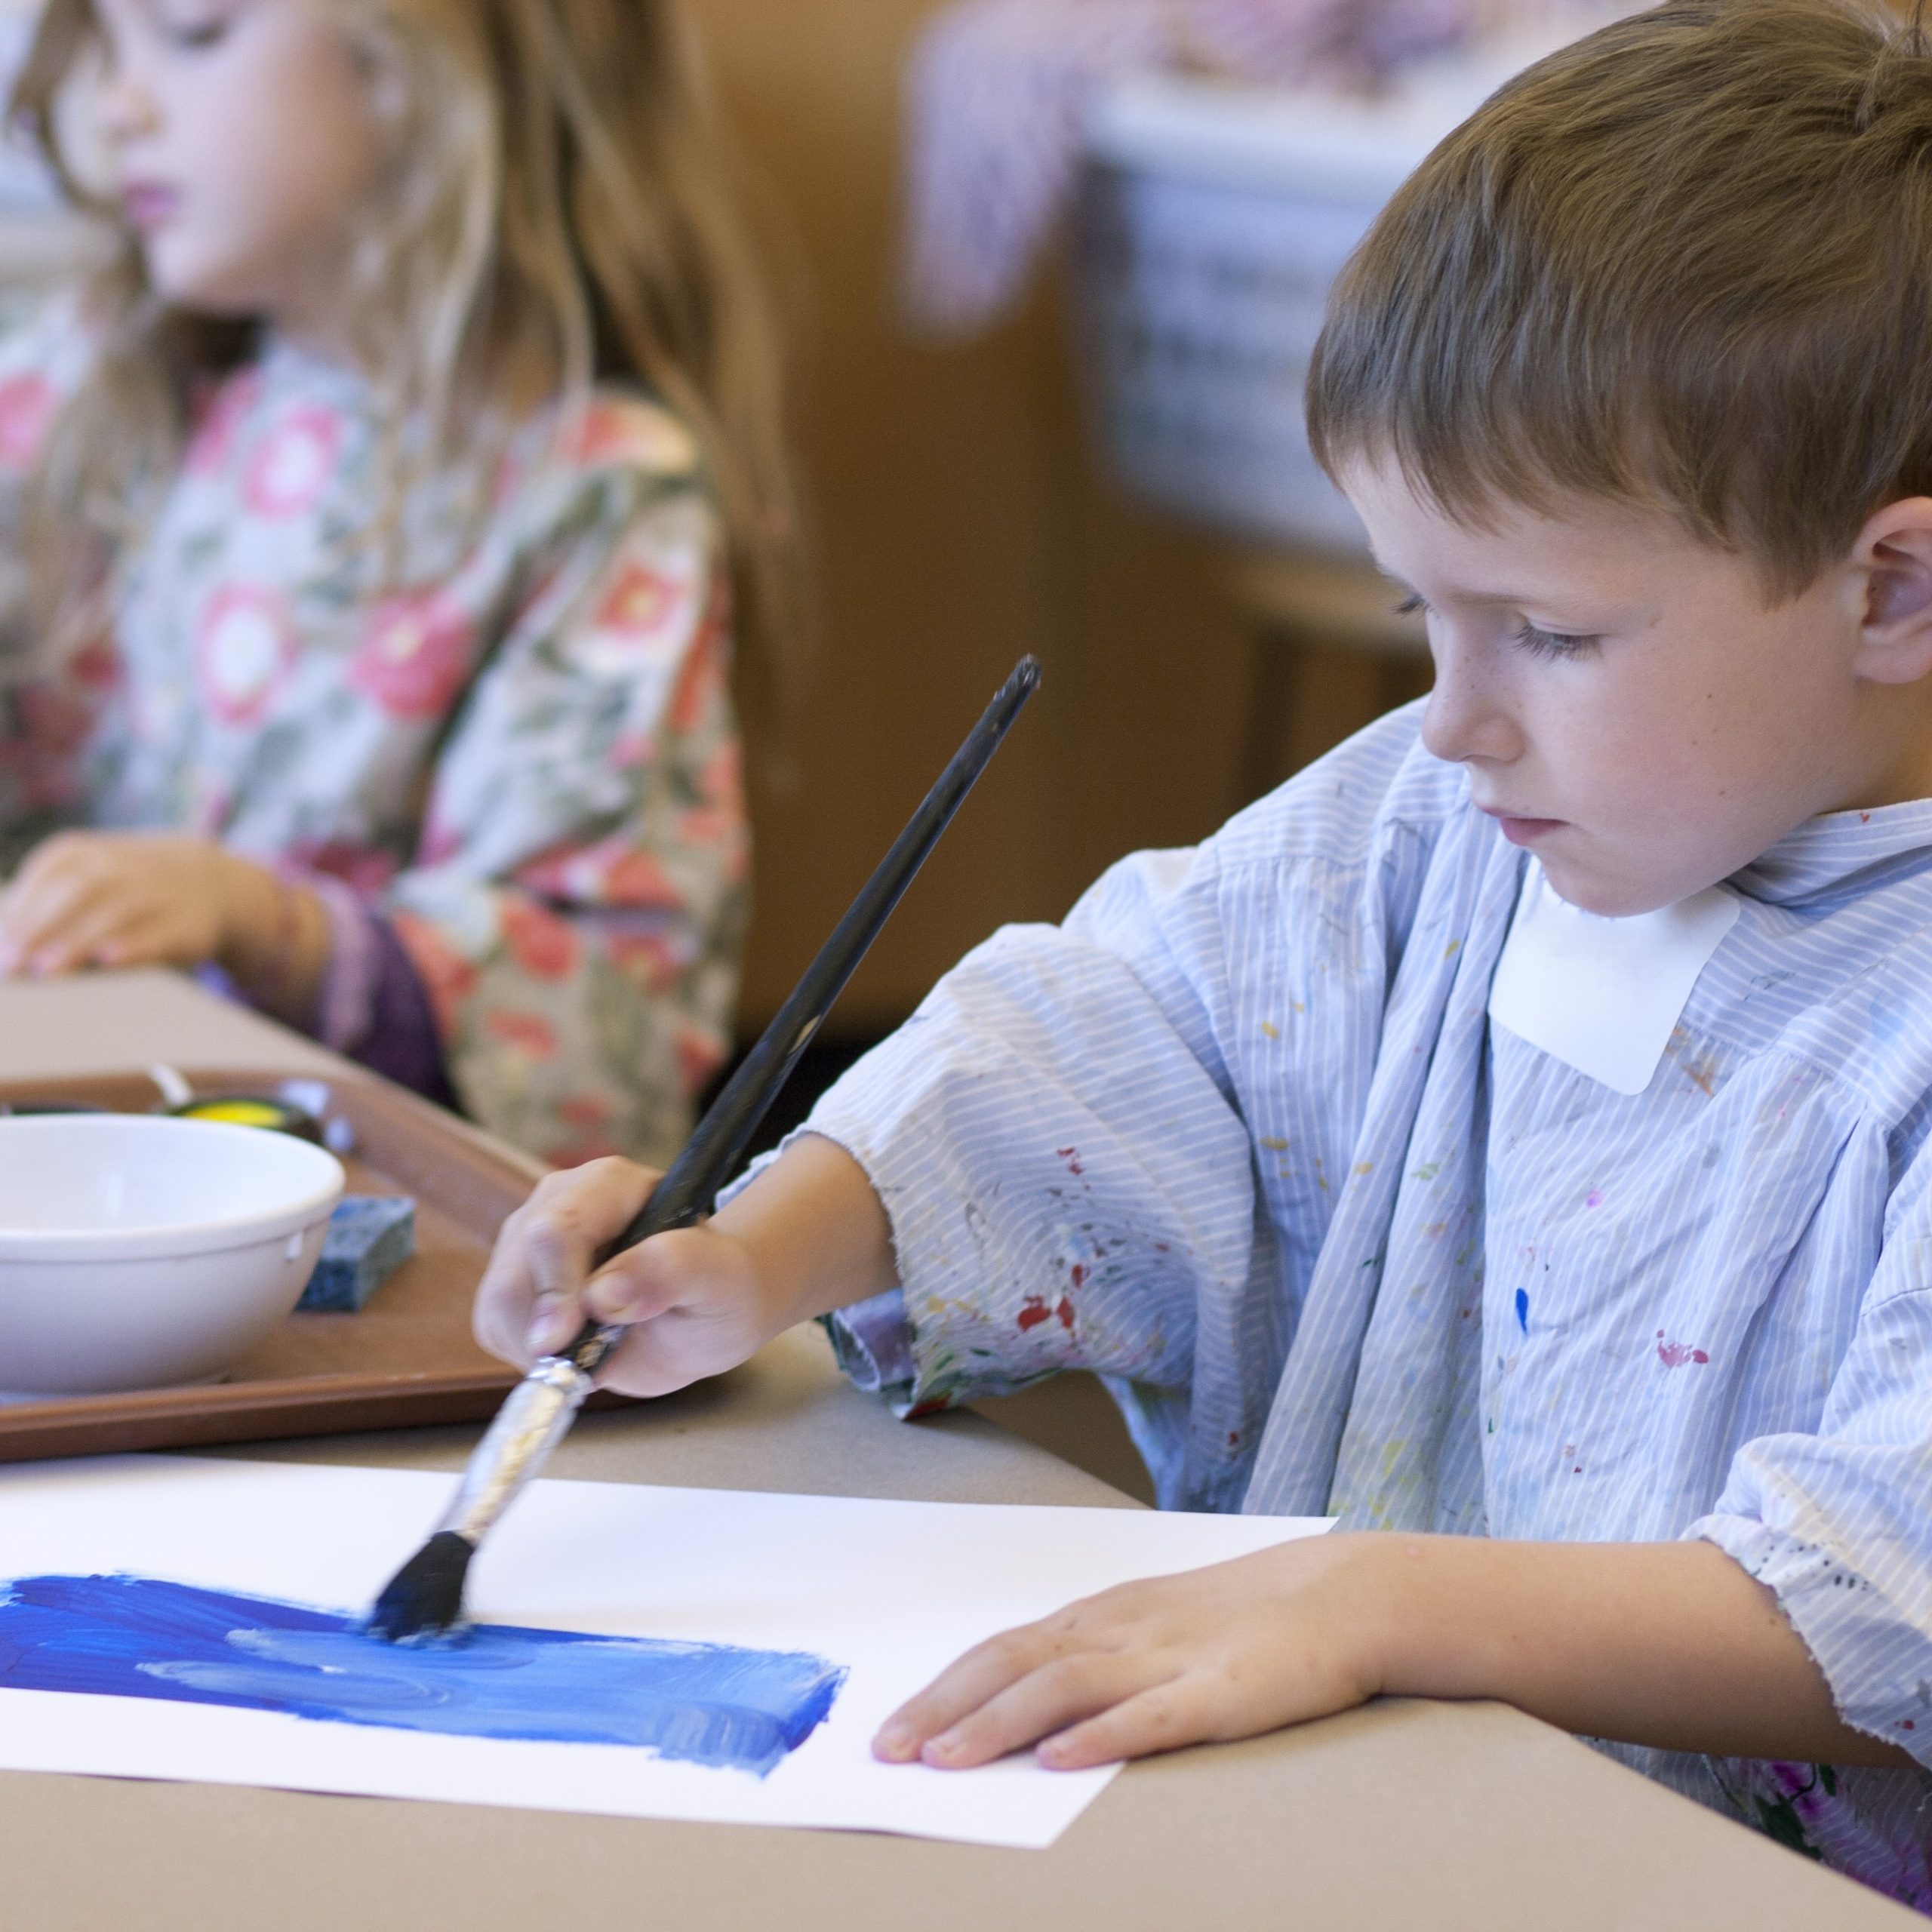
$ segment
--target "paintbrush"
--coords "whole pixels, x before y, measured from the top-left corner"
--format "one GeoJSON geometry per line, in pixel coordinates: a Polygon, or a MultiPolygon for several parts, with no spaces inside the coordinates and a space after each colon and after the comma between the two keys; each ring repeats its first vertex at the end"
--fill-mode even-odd
{"type": "MultiPolygon", "coordinates": [[[[827,1014],[1039,682],[1039,665],[1030,655],[1021,660],[780,1010],[709,1109],[639,1214],[596,1257],[596,1267],[660,1232],[694,1223],[709,1210],[718,1190],[737,1168],[749,1140],[827,1014]]],[[[625,1331],[622,1325],[588,1321],[567,1348],[540,1359],[510,1395],[473,1454],[452,1503],[430,1538],[384,1588],[368,1620],[371,1632],[393,1641],[435,1639],[460,1626],[466,1571],[484,1537],[561,1441],[625,1331]]]]}

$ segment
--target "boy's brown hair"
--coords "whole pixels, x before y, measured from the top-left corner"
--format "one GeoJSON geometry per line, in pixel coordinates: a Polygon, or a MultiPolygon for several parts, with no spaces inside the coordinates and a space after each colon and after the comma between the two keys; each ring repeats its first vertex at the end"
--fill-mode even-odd
{"type": "Polygon", "coordinates": [[[1505,86],[1432,154],[1387,207],[1337,282],[1308,382],[1310,441],[1331,475],[1355,460],[1392,460],[1444,513],[1479,525],[1499,503],[1548,511],[1573,492],[1670,510],[1701,539],[1752,559],[1774,595],[1795,595],[1850,549],[1866,517],[1887,501],[1932,493],[1932,45],[1896,14],[1838,0],[1673,0],[1566,48],[1505,86]]]}

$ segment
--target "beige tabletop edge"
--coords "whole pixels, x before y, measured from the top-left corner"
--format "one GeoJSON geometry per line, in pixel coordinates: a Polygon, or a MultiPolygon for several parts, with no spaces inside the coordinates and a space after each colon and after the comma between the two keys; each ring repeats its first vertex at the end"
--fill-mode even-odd
{"type": "MultiPolygon", "coordinates": [[[[1549,1727],[1500,1707],[1386,1703],[1299,1731],[1132,1767],[1050,1851],[1004,1851],[872,1835],[663,1823],[182,1785],[0,1774],[0,1925],[32,1932],[346,1932],[727,1927],[853,1932],[1051,1925],[1068,1932],[1296,1926],[1459,1928],[1853,1932],[1921,1921],[1663,1790],[1549,1727]]],[[[1116,1491],[974,1415],[903,1426],[840,1382],[815,1332],[789,1335],[734,1376],[666,1402],[583,1418],[552,1472],[583,1479],[982,1501],[1137,1507],[1116,1491]]],[[[39,986],[0,983],[0,1078],[103,1071],[154,1062],[325,1071],[337,1063],[310,1044],[163,974],[39,986]]],[[[244,1447],[248,1457],[455,1470],[475,1432],[441,1429],[244,1447]]]]}

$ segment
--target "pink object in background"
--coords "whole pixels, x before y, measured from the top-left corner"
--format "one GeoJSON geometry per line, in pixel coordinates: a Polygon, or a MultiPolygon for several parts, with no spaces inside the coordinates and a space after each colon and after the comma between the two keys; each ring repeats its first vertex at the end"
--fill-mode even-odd
{"type": "Polygon", "coordinates": [[[909,224],[906,298],[914,320],[937,333],[970,333],[995,320],[1017,297],[1072,188],[1079,153],[1083,112],[1094,88],[1115,78],[1164,69],[1194,68],[1266,82],[1362,86],[1386,78],[1408,63],[1465,42],[1492,12],[1478,0],[968,0],[940,15],[916,49],[909,76],[909,224]]]}
{"type": "Polygon", "coordinates": [[[915,48],[909,71],[905,304],[913,322],[936,334],[970,334],[995,321],[1017,300],[1075,183],[1087,111],[1096,94],[1110,83],[1158,72],[1213,74],[1265,87],[1370,94],[1414,66],[1500,35],[1528,35],[1554,45],[1632,7],[1632,0],[961,0],[937,16],[915,48]]]}

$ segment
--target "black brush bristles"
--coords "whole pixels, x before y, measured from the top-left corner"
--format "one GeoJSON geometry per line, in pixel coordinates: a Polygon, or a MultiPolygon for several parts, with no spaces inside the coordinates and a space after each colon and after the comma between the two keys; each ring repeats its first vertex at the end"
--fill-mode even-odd
{"type": "Polygon", "coordinates": [[[468,1540],[453,1531],[438,1531],[396,1574],[381,1593],[369,1618],[369,1632],[395,1644],[432,1642],[457,1635],[463,1623],[463,1598],[466,1574],[475,1549],[468,1540]]]}

